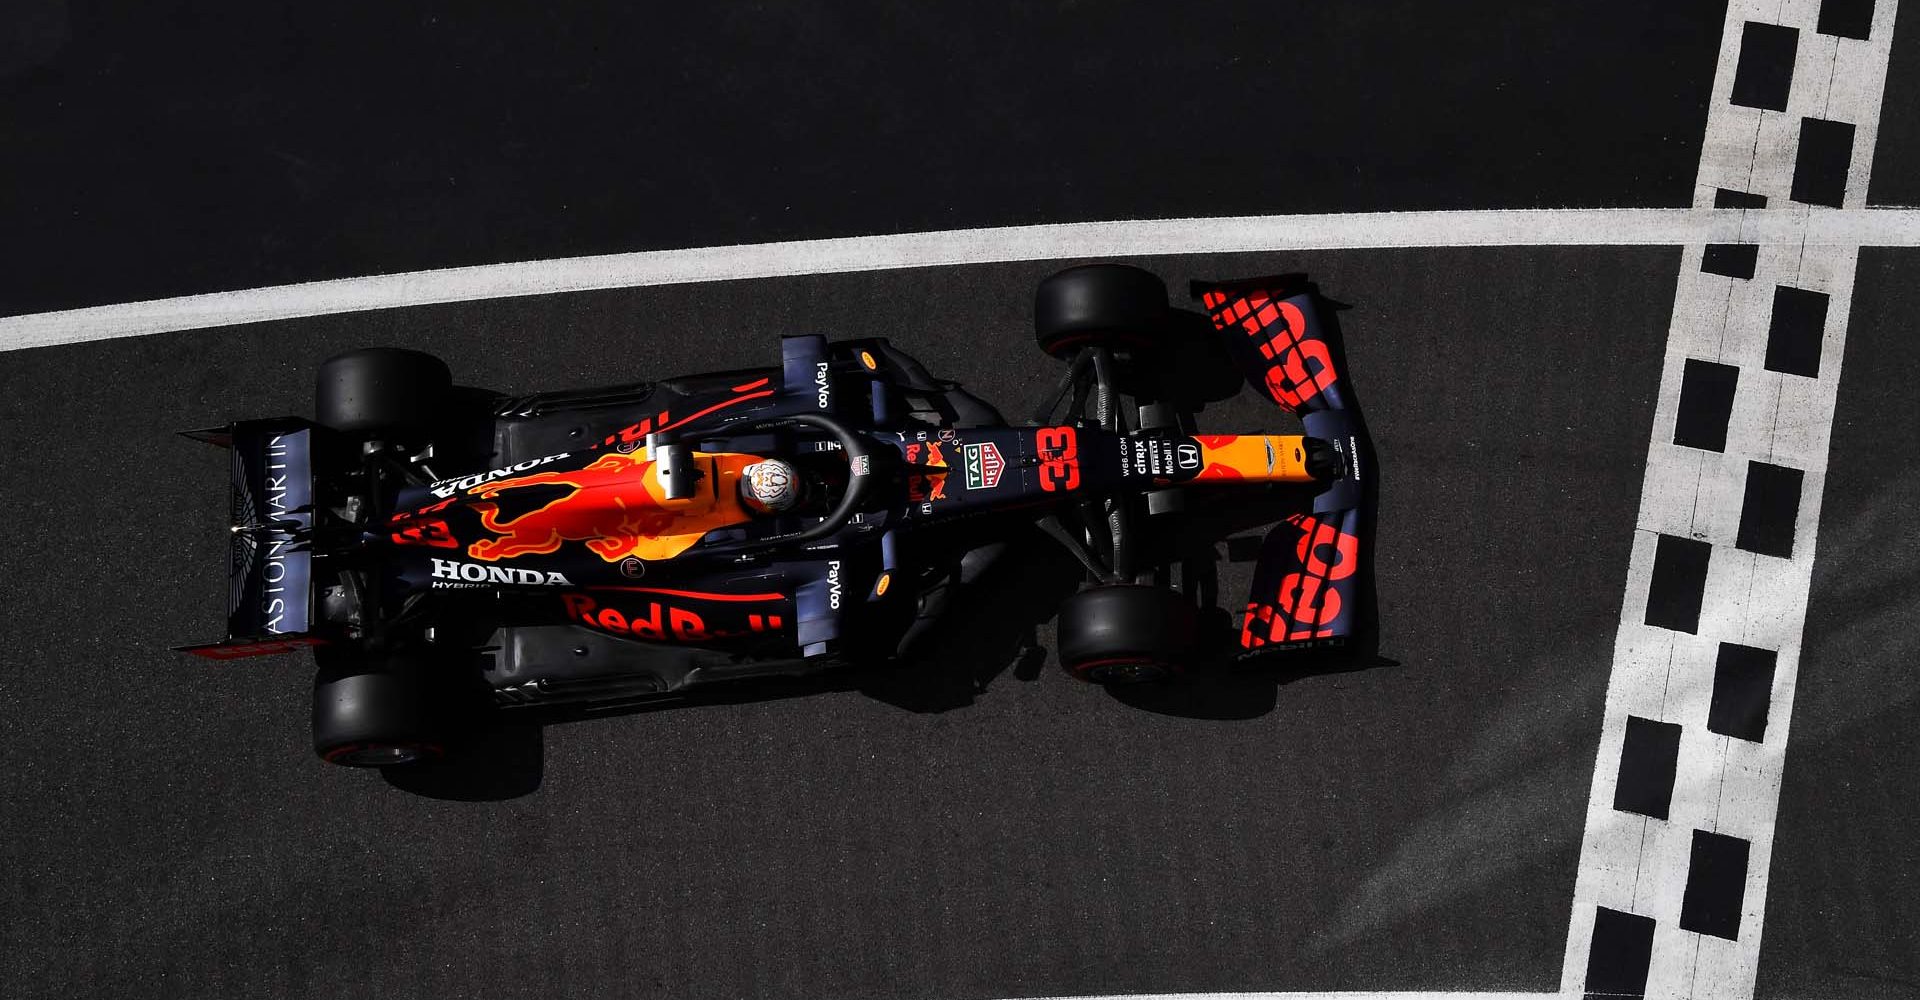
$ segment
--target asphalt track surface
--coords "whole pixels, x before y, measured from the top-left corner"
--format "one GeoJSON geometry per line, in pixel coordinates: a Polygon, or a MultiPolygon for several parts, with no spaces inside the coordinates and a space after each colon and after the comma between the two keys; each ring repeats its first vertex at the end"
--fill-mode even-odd
{"type": "Polygon", "coordinates": [[[1851,329],[1836,418],[1793,736],[1782,797],[1758,988],[1760,996],[1920,995],[1920,842],[1905,834],[1915,823],[1914,781],[1920,774],[1920,683],[1911,667],[1920,656],[1915,630],[1916,585],[1920,583],[1920,534],[1913,526],[1920,499],[1920,412],[1911,404],[1920,351],[1908,331],[1920,300],[1920,252],[1869,249],[1861,254],[1851,329]]]}
{"type": "MultiPolygon", "coordinates": [[[[490,777],[448,772],[399,782],[323,768],[306,749],[307,669],[296,657],[208,667],[163,651],[220,631],[224,459],[169,432],[246,415],[307,411],[312,365],[344,348],[379,342],[435,350],[468,382],[529,391],[764,362],[781,332],[889,336],[990,399],[1023,410],[1052,375],[1026,333],[1032,284],[1057,264],[1013,264],[611,291],[311,319],[0,354],[0,504],[14,529],[0,556],[11,615],[0,691],[0,996],[1006,996],[1218,990],[1554,990],[1679,251],[1651,249],[1373,251],[1145,259],[1170,280],[1305,270],[1340,301],[1349,357],[1386,474],[1380,517],[1381,666],[1126,703],[1015,656],[1029,627],[1047,645],[1051,602],[1074,583],[1058,559],[1023,562],[918,683],[597,720],[517,733],[490,777]]],[[[535,256],[1030,221],[1389,208],[1686,204],[1721,13],[1648,4],[1509,11],[1305,14],[1254,39],[1233,9],[1126,15],[1107,28],[1042,10],[1011,26],[950,15],[932,28],[780,13],[648,30],[710,44],[654,59],[610,24],[505,25],[431,14],[379,33],[344,18],[330,31],[240,19],[183,29],[133,14],[68,11],[69,46],[2,80],[7,129],[73,138],[8,157],[0,313],[302,279],[535,256]],[[1251,168],[1208,145],[1233,115],[1286,101],[1307,121],[1251,137],[1251,168]],[[518,82],[489,71],[511,38],[556,55],[518,82]],[[879,129],[840,119],[850,95],[877,95],[879,129]],[[1092,127],[1117,93],[1137,133],[1092,127]],[[644,119],[654,141],[596,124],[644,119]],[[1300,134],[1340,158],[1293,155],[1300,134]],[[1396,67],[1356,83],[1349,65],[1396,67]]],[[[1920,432],[1910,400],[1920,252],[1865,251],[1859,267],[1761,950],[1760,997],[1920,996],[1920,848],[1915,848],[1915,494],[1920,432]]],[[[1872,200],[1915,203],[1920,18],[1907,17],[1895,44],[1872,200]]],[[[1218,429],[1285,428],[1278,414],[1248,394],[1201,417],[1218,429]]],[[[1223,543],[1228,594],[1248,570],[1223,543]]]]}
{"type": "MultiPolygon", "coordinates": [[[[672,247],[1079,220],[1432,208],[1678,206],[1689,204],[1723,7],[1659,2],[1271,5],[1238,2],[987,5],[964,3],[571,4],[551,10],[451,3],[312,6],[269,0],[202,17],[155,4],[73,4],[65,17],[25,17],[1,45],[0,135],[19,135],[0,164],[0,255],[15,273],[0,289],[0,314],[432,267],[672,247]]],[[[15,0],[28,12],[60,0],[15,0]]]]}
{"type": "MultiPolygon", "coordinates": [[[[1002,670],[969,705],[916,713],[855,692],[548,727],[538,791],[498,804],[437,801],[317,764],[305,745],[306,669],[297,658],[207,669],[161,647],[219,634],[222,455],[167,434],[229,413],[302,411],[312,363],[353,343],[400,343],[444,354],[464,379],[515,390],[757,363],[791,330],[891,335],[938,370],[1023,409],[1053,376],[1027,334],[1031,287],[1051,266],[1037,264],[613,292],[352,316],[25,353],[7,367],[8,488],[36,529],[0,557],[13,580],[63,566],[62,598],[16,635],[6,715],[10,793],[39,808],[6,810],[9,892],[37,930],[13,925],[14,992],[86,992],[143,975],[179,994],[510,994],[625,982],[679,996],[990,996],[1253,988],[1552,988],[1558,976],[1567,905],[1676,252],[1494,250],[1149,261],[1170,279],[1306,268],[1353,308],[1342,321],[1388,480],[1381,513],[1382,668],[1232,687],[1194,704],[1126,705],[1047,667],[1028,683],[1002,670]],[[23,401],[50,397],[119,419],[82,427],[23,401]],[[74,615],[112,607],[110,628],[74,629],[74,615]],[[1518,364],[1511,346],[1531,335],[1534,356],[1518,364]]],[[[1022,618],[1049,612],[1027,599],[987,613],[967,640],[971,667],[1012,665],[1022,618]]],[[[1249,394],[1203,415],[1214,428],[1285,427],[1281,414],[1249,394]]]]}

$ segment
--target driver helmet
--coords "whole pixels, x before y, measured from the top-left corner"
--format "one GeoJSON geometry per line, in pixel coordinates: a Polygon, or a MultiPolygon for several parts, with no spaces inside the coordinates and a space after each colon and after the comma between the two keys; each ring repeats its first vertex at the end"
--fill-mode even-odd
{"type": "Polygon", "coordinates": [[[740,484],[742,499],[749,508],[761,513],[775,513],[792,509],[799,502],[801,481],[797,470],[789,463],[777,460],[766,460],[748,465],[743,469],[740,484]]]}

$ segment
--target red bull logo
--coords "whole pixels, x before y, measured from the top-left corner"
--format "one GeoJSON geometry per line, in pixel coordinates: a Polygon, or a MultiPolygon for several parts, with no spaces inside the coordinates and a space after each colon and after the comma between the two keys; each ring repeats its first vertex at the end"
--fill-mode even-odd
{"type": "Polygon", "coordinates": [[[655,642],[701,643],[747,634],[779,631],[785,626],[785,615],[764,613],[779,607],[785,596],[779,594],[715,595],[657,589],[631,588],[651,595],[682,597],[715,602],[705,615],[679,604],[653,600],[611,604],[607,595],[565,594],[560,598],[567,618],[577,624],[614,635],[655,642]],[[727,611],[726,604],[761,604],[760,611],[727,611]]]}
{"type": "Polygon", "coordinates": [[[909,500],[916,502],[945,499],[948,461],[937,442],[914,442],[906,444],[904,454],[906,462],[911,465],[926,467],[929,471],[914,472],[908,476],[906,487],[909,500]]]}

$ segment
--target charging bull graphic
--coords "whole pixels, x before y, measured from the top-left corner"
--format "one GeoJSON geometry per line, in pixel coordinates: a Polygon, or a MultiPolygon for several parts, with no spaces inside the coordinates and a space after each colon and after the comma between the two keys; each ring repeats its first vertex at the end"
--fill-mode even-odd
{"type": "Polygon", "coordinates": [[[488,562],[556,552],[567,542],[581,542],[607,563],[631,557],[648,560],[671,559],[713,530],[746,520],[750,515],[739,499],[738,483],[745,467],[759,460],[753,456],[734,454],[696,454],[695,459],[709,478],[693,498],[669,501],[653,470],[654,462],[641,453],[602,453],[581,469],[550,470],[479,484],[465,495],[468,502],[492,536],[472,542],[466,549],[471,558],[488,562]],[[508,517],[499,502],[506,493],[541,486],[565,487],[567,491],[537,507],[508,517]]]}
{"type": "Polygon", "coordinates": [[[904,456],[907,463],[917,469],[907,478],[907,493],[909,501],[918,502],[944,500],[946,496],[946,483],[948,462],[938,442],[909,442],[904,447],[904,456]]]}

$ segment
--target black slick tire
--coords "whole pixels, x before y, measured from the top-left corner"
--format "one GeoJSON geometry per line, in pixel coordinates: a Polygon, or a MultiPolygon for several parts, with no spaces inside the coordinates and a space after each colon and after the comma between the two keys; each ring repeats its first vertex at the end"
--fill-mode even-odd
{"type": "Polygon", "coordinates": [[[321,425],[350,434],[377,434],[420,427],[432,423],[441,412],[451,388],[451,376],[446,364],[431,354],[398,348],[377,347],[356,350],[337,355],[322,363],[316,378],[316,418],[321,425]]]}
{"type": "Polygon", "coordinates": [[[344,674],[325,672],[316,680],[313,696],[312,725],[315,753],[327,762],[343,766],[379,767],[409,764],[439,759],[446,752],[435,717],[438,713],[421,678],[402,671],[371,670],[344,674]]]}
{"type": "Polygon", "coordinates": [[[1048,277],[1037,287],[1034,314],[1036,339],[1043,352],[1064,360],[1073,358],[1083,347],[1106,347],[1113,350],[1138,353],[1154,349],[1166,340],[1169,317],[1166,283],[1154,274],[1128,265],[1101,263],[1070,268],[1048,277]]]}
{"type": "Polygon", "coordinates": [[[1062,668],[1077,679],[1098,684],[1133,684],[1163,680],[1181,672],[1196,652],[1200,640],[1197,611],[1182,596],[1166,588],[1132,585],[1107,585],[1080,591],[1061,605],[1057,628],[1057,647],[1062,668]]]}

